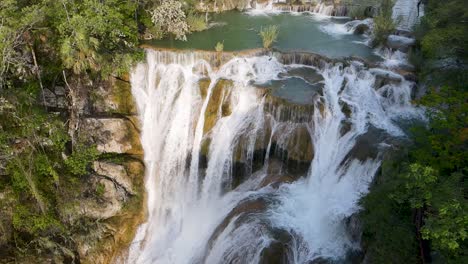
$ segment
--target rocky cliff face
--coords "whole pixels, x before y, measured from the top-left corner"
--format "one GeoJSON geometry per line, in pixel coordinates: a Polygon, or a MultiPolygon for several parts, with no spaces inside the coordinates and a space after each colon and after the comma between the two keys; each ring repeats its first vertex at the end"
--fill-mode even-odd
{"type": "Polygon", "coordinates": [[[99,159],[93,162],[90,175],[84,180],[79,191],[79,199],[72,210],[74,216],[98,223],[95,229],[78,232],[74,235],[78,254],[81,263],[109,263],[127,248],[133,237],[137,226],[144,220],[145,212],[143,205],[144,197],[144,174],[143,153],[139,137],[139,122],[136,109],[131,92],[131,87],[127,79],[115,78],[97,82],[86,79],[82,77],[74,79],[70,77],[68,86],[58,86],[44,90],[45,101],[50,111],[68,113],[76,118],[72,133],[76,139],[88,145],[94,145],[101,155],[99,159]],[[77,97],[70,100],[72,88],[77,97]]]}

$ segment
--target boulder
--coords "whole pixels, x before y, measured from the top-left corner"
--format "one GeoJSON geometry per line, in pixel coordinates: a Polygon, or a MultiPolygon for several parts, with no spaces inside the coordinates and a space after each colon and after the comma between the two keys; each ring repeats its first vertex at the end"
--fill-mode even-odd
{"type": "Polygon", "coordinates": [[[394,83],[398,83],[402,82],[404,78],[400,75],[391,71],[377,68],[373,68],[369,70],[375,77],[375,81],[374,88],[376,89],[380,88],[385,85],[394,83]]]}
{"type": "Polygon", "coordinates": [[[367,34],[370,29],[369,25],[364,23],[359,23],[361,24],[356,25],[354,28],[353,34],[360,35],[367,34]]]}
{"type": "Polygon", "coordinates": [[[386,45],[390,48],[402,51],[403,52],[408,52],[409,48],[415,44],[415,39],[397,35],[389,35],[387,39],[387,41],[386,45]]]}

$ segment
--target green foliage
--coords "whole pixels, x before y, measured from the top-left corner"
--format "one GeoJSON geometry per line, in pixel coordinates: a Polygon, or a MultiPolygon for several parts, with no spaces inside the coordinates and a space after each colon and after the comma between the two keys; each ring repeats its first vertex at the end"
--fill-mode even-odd
{"type": "Polygon", "coordinates": [[[392,194],[399,190],[402,178],[399,174],[404,174],[405,166],[401,163],[403,156],[386,159],[383,163],[381,171],[377,178],[368,195],[362,198],[361,203],[364,209],[360,214],[363,227],[363,244],[366,245],[366,250],[370,263],[388,263],[389,258],[395,263],[417,263],[418,258],[415,252],[417,252],[417,242],[414,233],[415,226],[412,222],[412,209],[391,198],[392,194]]]}
{"type": "Polygon", "coordinates": [[[351,6],[349,10],[348,16],[352,18],[353,19],[363,19],[367,17],[366,10],[367,9],[366,6],[362,5],[353,5],[355,6],[351,6]]]}
{"type": "Polygon", "coordinates": [[[99,153],[95,147],[90,147],[82,145],[78,145],[75,149],[71,156],[65,160],[65,164],[69,170],[72,174],[77,176],[86,175],[89,167],[92,161],[96,160],[99,154],[99,153]]]}
{"type": "Polygon", "coordinates": [[[96,191],[95,189],[96,194],[98,197],[102,197],[104,195],[105,191],[105,185],[101,183],[98,183],[96,187],[96,191]]]}
{"type": "Polygon", "coordinates": [[[424,33],[421,42],[422,50],[429,59],[437,59],[451,57],[456,57],[466,63],[468,56],[468,50],[466,46],[468,42],[468,27],[465,25],[468,18],[468,7],[465,0],[450,0],[448,1],[430,1],[426,9],[426,14],[422,19],[420,29],[424,33]]]}
{"type": "Polygon", "coordinates": [[[32,4],[22,8],[18,0],[2,0],[0,3],[0,17],[1,21],[0,26],[0,88],[5,85],[8,80],[9,74],[17,77],[18,73],[22,75],[31,74],[30,69],[27,69],[29,63],[27,53],[25,48],[32,43],[32,39],[31,35],[36,27],[44,20],[43,9],[40,4],[32,4]]]}
{"type": "Polygon", "coordinates": [[[436,172],[430,167],[424,167],[419,164],[410,164],[408,172],[400,175],[402,177],[401,181],[402,183],[400,188],[390,195],[390,197],[400,203],[409,202],[411,208],[416,209],[424,207],[425,205],[429,205],[432,198],[432,191],[437,180],[436,172]]]}
{"type": "Polygon", "coordinates": [[[437,215],[432,215],[426,220],[426,224],[422,230],[422,234],[425,239],[430,239],[433,243],[434,247],[438,250],[445,253],[449,256],[453,254],[457,254],[457,250],[459,250],[461,246],[460,244],[468,238],[468,215],[466,212],[467,208],[461,204],[456,200],[444,202],[439,209],[437,215]]]}
{"type": "MultiPolygon", "coordinates": [[[[432,250],[431,255],[438,256],[439,263],[466,263],[468,259],[468,242],[467,238],[468,214],[467,187],[468,153],[468,100],[468,78],[466,74],[468,30],[465,24],[468,14],[468,7],[464,0],[451,0],[447,1],[430,1],[420,25],[416,29],[415,33],[418,43],[410,55],[410,60],[418,69],[420,77],[427,89],[427,94],[418,102],[426,108],[428,123],[421,126],[415,125],[411,131],[412,144],[407,146],[408,155],[392,161],[400,165],[389,170],[383,169],[369,195],[362,200],[364,209],[363,216],[364,222],[382,225],[377,229],[370,224],[364,226],[364,239],[372,255],[382,256],[379,262],[385,262],[384,258],[391,259],[402,253],[396,253],[395,249],[378,239],[385,235],[380,233],[379,229],[386,230],[391,226],[409,226],[414,232],[413,241],[417,235],[428,241],[432,250]],[[387,219],[398,219],[390,224],[387,219]],[[413,217],[419,214],[423,219],[413,217]]],[[[409,248],[415,258],[418,250],[409,248]]],[[[417,261],[404,260],[397,263],[413,263],[417,261]]],[[[396,241],[391,232],[389,241],[396,241]]],[[[404,245],[401,240],[395,245],[404,245]]]]}
{"type": "Polygon", "coordinates": [[[57,219],[50,215],[46,214],[39,214],[31,212],[29,208],[22,205],[18,205],[14,210],[13,218],[12,220],[13,226],[17,231],[28,233],[37,236],[42,232],[48,231],[51,232],[58,232],[63,228],[61,224],[57,219]]]}
{"type": "MultiPolygon", "coordinates": [[[[63,6],[61,2],[50,3],[50,17],[53,22],[52,27],[58,34],[58,39],[60,54],[65,67],[73,70],[76,74],[83,73],[89,70],[97,71],[101,70],[105,67],[114,67],[121,63],[124,55],[134,49],[138,45],[137,24],[133,17],[137,7],[135,3],[130,1],[109,0],[105,1],[86,0],[69,2],[63,6]],[[56,12],[60,10],[60,14],[56,12]],[[56,19],[60,17],[63,19],[56,19]]],[[[110,70],[104,70],[106,74],[110,70]]]]}
{"type": "Polygon", "coordinates": [[[373,30],[374,38],[374,44],[379,45],[384,44],[390,34],[394,32],[396,28],[396,24],[392,17],[393,4],[393,0],[383,0],[380,6],[380,10],[379,15],[374,18],[374,32],[373,30]]]}
{"type": "Polygon", "coordinates": [[[264,48],[269,49],[272,47],[273,43],[277,40],[279,32],[278,26],[274,25],[271,25],[265,28],[262,28],[259,34],[261,36],[264,48]]]}
{"type": "Polygon", "coordinates": [[[191,12],[191,13],[188,14],[186,19],[190,32],[196,32],[206,30],[208,27],[207,23],[204,16],[203,15],[191,12]]]}
{"type": "Polygon", "coordinates": [[[59,119],[56,115],[45,112],[42,108],[35,107],[36,94],[16,89],[0,94],[0,162],[6,165],[6,179],[2,179],[2,189],[11,194],[13,201],[11,206],[13,214],[11,217],[13,241],[6,241],[14,245],[16,249],[23,251],[34,249],[43,250],[44,244],[40,241],[58,241],[63,250],[70,246],[67,241],[71,241],[65,231],[71,224],[65,208],[73,207],[74,198],[77,192],[77,182],[73,176],[85,173],[88,166],[97,156],[97,152],[94,148],[86,147],[77,147],[76,151],[71,153],[70,157],[65,161],[62,154],[67,153],[66,144],[69,140],[64,121],[59,119]]]}
{"type": "Polygon", "coordinates": [[[218,52],[222,52],[224,49],[224,43],[222,42],[217,42],[216,46],[215,47],[215,51],[218,52]]]}
{"type": "Polygon", "coordinates": [[[163,32],[173,34],[175,37],[177,39],[186,41],[186,34],[190,32],[189,28],[183,8],[183,4],[181,2],[174,0],[168,0],[161,2],[161,4],[156,6],[151,12],[151,19],[154,25],[163,29],[163,32]]]}

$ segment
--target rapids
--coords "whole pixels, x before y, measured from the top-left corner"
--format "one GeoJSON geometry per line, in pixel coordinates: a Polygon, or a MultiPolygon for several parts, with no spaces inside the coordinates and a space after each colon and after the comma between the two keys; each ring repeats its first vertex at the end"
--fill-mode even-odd
{"type": "Polygon", "coordinates": [[[288,64],[273,54],[262,56],[236,57],[217,67],[196,56],[194,52],[147,51],[146,62],[138,65],[131,74],[132,90],[139,110],[142,127],[142,143],[145,153],[147,202],[148,214],[146,223],[141,225],[124,263],[160,263],[164,264],[205,263],[306,263],[317,260],[344,261],[350,252],[359,250],[359,240],[353,237],[345,222],[359,210],[358,199],[368,191],[368,187],[380,165],[383,153],[406,136],[399,121],[418,118],[421,112],[410,104],[412,83],[392,72],[395,81],[382,83],[377,80],[384,70],[370,69],[361,62],[341,63],[318,63],[314,65],[288,64]],[[294,97],[293,93],[300,93],[300,98],[294,97]],[[372,142],[361,139],[374,138],[372,142]]]}

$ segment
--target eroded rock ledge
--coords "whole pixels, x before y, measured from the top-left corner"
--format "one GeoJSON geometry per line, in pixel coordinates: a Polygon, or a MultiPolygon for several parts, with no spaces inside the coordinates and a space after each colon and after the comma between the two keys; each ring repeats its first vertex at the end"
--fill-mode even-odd
{"type": "Polygon", "coordinates": [[[73,210],[75,217],[98,223],[96,229],[77,233],[74,238],[79,256],[80,263],[111,263],[126,249],[133,238],[137,227],[144,221],[145,215],[144,201],[145,197],[144,186],[144,171],[143,152],[140,140],[140,125],[128,78],[122,78],[112,77],[107,80],[94,81],[81,77],[71,76],[68,86],[64,85],[48,88],[44,91],[45,103],[50,111],[61,113],[66,116],[72,111],[69,92],[69,88],[79,89],[79,95],[75,103],[77,116],[76,139],[88,146],[95,146],[100,154],[100,158],[92,163],[90,175],[86,176],[80,186],[78,200],[73,210]]]}

